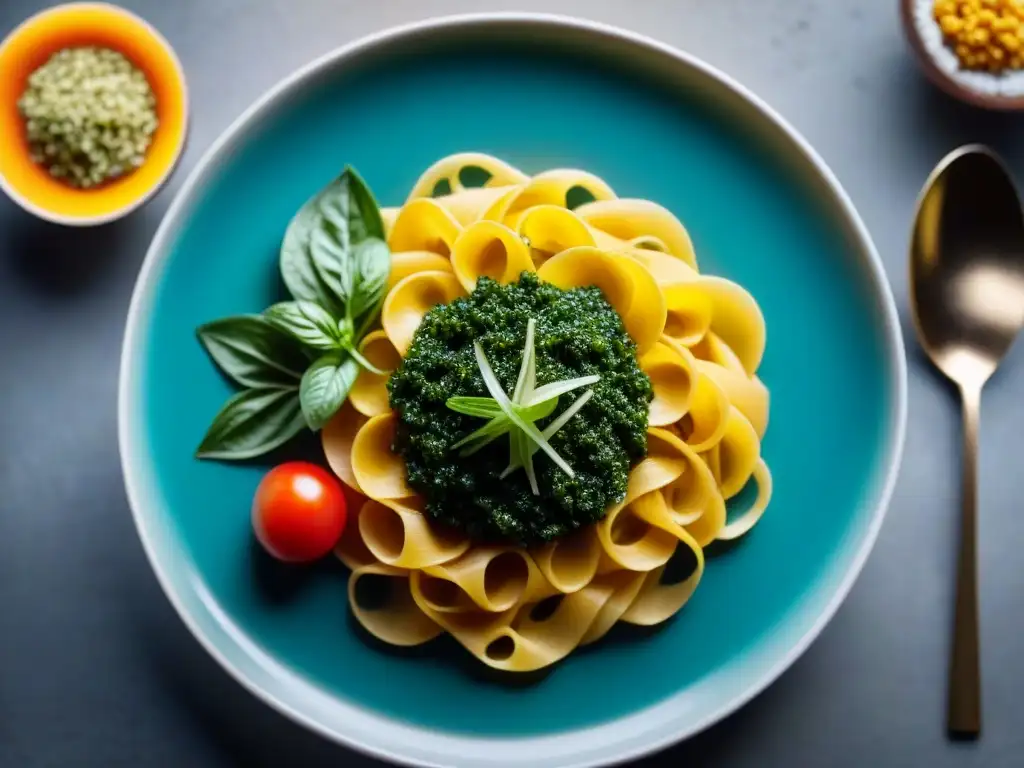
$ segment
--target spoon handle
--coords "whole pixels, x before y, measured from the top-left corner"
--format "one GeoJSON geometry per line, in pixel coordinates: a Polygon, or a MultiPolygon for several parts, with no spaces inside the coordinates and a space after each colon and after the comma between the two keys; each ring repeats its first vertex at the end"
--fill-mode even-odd
{"type": "Polygon", "coordinates": [[[963,412],[963,442],[962,513],[957,574],[954,633],[951,659],[948,708],[948,729],[951,735],[963,738],[975,738],[980,734],[981,720],[981,704],[979,658],[977,565],[977,462],[980,407],[980,388],[966,386],[961,389],[963,412]]]}

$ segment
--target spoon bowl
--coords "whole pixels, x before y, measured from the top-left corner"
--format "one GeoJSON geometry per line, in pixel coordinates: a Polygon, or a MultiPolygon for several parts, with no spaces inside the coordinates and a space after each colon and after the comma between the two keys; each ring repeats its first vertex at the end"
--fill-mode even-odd
{"type": "Polygon", "coordinates": [[[978,630],[976,540],[977,458],[981,390],[996,369],[1024,323],[1024,212],[1015,186],[1004,164],[989,148],[973,145],[959,148],[945,157],[929,177],[919,199],[910,246],[911,306],[920,343],[937,368],[959,387],[962,399],[964,428],[962,524],[957,573],[954,633],[950,664],[948,727],[952,735],[975,738],[981,730],[981,704],[978,630]]]}
{"type": "Polygon", "coordinates": [[[983,146],[965,146],[947,155],[930,176],[920,200],[911,243],[911,298],[920,342],[937,367],[955,383],[980,386],[994,371],[1024,323],[1024,214],[1015,186],[1001,160],[983,146]]]}

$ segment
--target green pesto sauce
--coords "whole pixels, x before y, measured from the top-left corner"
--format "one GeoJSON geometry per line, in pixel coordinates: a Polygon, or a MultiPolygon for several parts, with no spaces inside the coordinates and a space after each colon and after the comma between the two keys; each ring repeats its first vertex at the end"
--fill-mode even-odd
{"type": "MultiPolygon", "coordinates": [[[[388,382],[391,406],[400,415],[394,449],[405,457],[409,485],[425,498],[427,514],[440,523],[461,529],[476,541],[532,544],[551,540],[602,518],[610,505],[624,499],[630,468],[645,455],[651,383],[638,365],[635,346],[624,329],[620,318],[596,287],[563,290],[539,282],[535,274],[525,272],[518,283],[504,286],[483,277],[472,294],[428,311],[416,333],[408,353],[388,382]],[[540,496],[532,494],[525,472],[520,469],[505,478],[498,477],[511,460],[507,435],[466,458],[450,447],[486,421],[457,413],[445,407],[449,396],[489,396],[473,355],[473,342],[479,340],[505,392],[512,392],[519,372],[528,319],[534,317],[537,385],[593,374],[601,375],[590,401],[551,438],[551,445],[573,468],[576,478],[570,478],[541,451],[534,458],[540,496]]],[[[536,424],[541,430],[571,404],[582,391],[562,396],[554,413],[536,424]]]]}

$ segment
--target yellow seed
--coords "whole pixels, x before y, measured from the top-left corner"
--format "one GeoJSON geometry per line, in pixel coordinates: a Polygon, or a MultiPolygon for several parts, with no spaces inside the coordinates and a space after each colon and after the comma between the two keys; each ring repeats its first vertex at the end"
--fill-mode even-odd
{"type": "Polygon", "coordinates": [[[955,36],[963,29],[963,20],[956,16],[948,15],[941,18],[940,22],[940,26],[943,32],[948,36],[955,36]]]}
{"type": "Polygon", "coordinates": [[[974,54],[975,63],[979,66],[984,66],[988,64],[989,60],[988,56],[987,51],[982,50],[974,54]]]}
{"type": "Polygon", "coordinates": [[[979,12],[976,17],[979,27],[989,27],[997,18],[996,14],[990,10],[986,9],[979,12]]]}
{"type": "Polygon", "coordinates": [[[1003,33],[998,38],[1000,43],[1004,49],[1010,52],[1014,52],[1019,50],[1021,46],[1021,40],[1016,35],[1009,33],[1003,33]]]}
{"type": "Polygon", "coordinates": [[[990,30],[983,28],[978,28],[973,31],[970,38],[971,43],[978,46],[983,46],[988,44],[990,37],[990,30]]]}
{"type": "Polygon", "coordinates": [[[1019,22],[1014,18],[1009,18],[1004,16],[997,19],[990,25],[994,32],[1004,32],[1014,30],[1019,26],[1019,22]]]}
{"type": "Polygon", "coordinates": [[[997,8],[1000,4],[1002,0],[982,0],[982,5],[988,8],[997,8]]]}
{"type": "Polygon", "coordinates": [[[988,48],[988,53],[991,60],[998,63],[1002,61],[1005,55],[1005,51],[997,45],[990,45],[988,48]]]}
{"type": "Polygon", "coordinates": [[[952,15],[957,13],[957,5],[955,0],[938,0],[935,4],[935,11],[937,16],[952,15]]]}
{"type": "Polygon", "coordinates": [[[965,18],[964,27],[964,31],[968,33],[972,33],[976,30],[978,25],[976,17],[972,14],[968,14],[965,18]]]}

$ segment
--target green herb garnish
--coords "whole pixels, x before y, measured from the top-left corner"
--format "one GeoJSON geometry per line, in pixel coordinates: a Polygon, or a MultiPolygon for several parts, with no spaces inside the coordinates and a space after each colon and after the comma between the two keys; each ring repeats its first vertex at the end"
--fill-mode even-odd
{"type": "Polygon", "coordinates": [[[316,432],[340,409],[361,367],[383,374],[358,352],[359,344],[379,317],[390,270],[390,257],[379,207],[368,187],[352,168],[348,168],[333,182],[304,205],[293,218],[283,239],[279,260],[281,276],[293,300],[276,303],[260,314],[231,317],[200,326],[196,334],[213,361],[231,380],[247,389],[230,400],[218,414],[196,453],[200,458],[243,459],[259,456],[283,444],[306,427],[316,432]]]}
{"type": "MultiPolygon", "coordinates": [[[[524,467],[533,495],[539,495],[532,457],[536,450],[543,449],[570,478],[576,476],[571,467],[551,446],[548,439],[569,420],[563,419],[546,434],[540,432],[533,422],[549,415],[556,405],[559,397],[577,388],[597,383],[601,377],[597,375],[579,377],[546,385],[536,390],[536,365],[534,340],[536,321],[531,317],[527,322],[526,338],[520,370],[512,399],[508,398],[502,389],[479,342],[474,342],[474,352],[481,375],[490,393],[491,398],[449,398],[446,405],[457,412],[490,418],[488,424],[454,444],[453,448],[466,446],[460,455],[467,457],[506,432],[510,435],[511,460],[501,475],[502,479],[519,467],[524,467]],[[469,399],[473,401],[467,410],[469,399]]],[[[574,415],[593,392],[589,392],[577,400],[580,405],[572,409],[569,416],[574,415]]]]}

